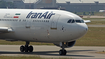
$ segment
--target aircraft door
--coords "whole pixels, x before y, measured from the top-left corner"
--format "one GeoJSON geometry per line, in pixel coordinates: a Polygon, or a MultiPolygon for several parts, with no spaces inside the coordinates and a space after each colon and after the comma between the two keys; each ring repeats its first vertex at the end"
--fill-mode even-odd
{"type": "Polygon", "coordinates": [[[26,28],[30,28],[31,26],[31,19],[27,19],[26,22],[26,28]]]}
{"type": "Polygon", "coordinates": [[[57,23],[59,19],[60,16],[61,15],[57,14],[52,18],[51,23],[51,29],[57,29],[57,23]]]}

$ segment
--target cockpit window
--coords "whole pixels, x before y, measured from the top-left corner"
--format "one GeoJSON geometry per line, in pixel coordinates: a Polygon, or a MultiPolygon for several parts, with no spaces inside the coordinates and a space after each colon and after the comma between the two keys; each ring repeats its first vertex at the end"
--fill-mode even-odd
{"type": "Polygon", "coordinates": [[[81,23],[81,20],[76,20],[76,23],[81,23]]]}
{"type": "Polygon", "coordinates": [[[69,20],[68,21],[67,23],[71,23],[71,19],[69,20]]]}
{"type": "Polygon", "coordinates": [[[70,19],[70,21],[69,19],[67,23],[75,23],[74,19],[70,19]]]}
{"type": "Polygon", "coordinates": [[[74,21],[73,19],[71,23],[75,23],[75,19],[74,21]]]}
{"type": "Polygon", "coordinates": [[[69,19],[67,23],[84,23],[84,21],[82,20],[78,20],[70,19],[70,21],[69,19]]]}
{"type": "Polygon", "coordinates": [[[76,23],[84,23],[84,21],[82,20],[76,20],[76,23]]]}
{"type": "Polygon", "coordinates": [[[81,23],[84,23],[83,19],[82,21],[81,19],[81,23]]]}

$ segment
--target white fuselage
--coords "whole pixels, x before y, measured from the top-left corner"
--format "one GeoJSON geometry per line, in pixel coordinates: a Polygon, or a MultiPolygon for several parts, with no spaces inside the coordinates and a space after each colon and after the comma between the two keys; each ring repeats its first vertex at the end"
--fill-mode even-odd
{"type": "Polygon", "coordinates": [[[12,29],[12,31],[11,32],[7,32],[5,33],[1,31],[0,35],[0,39],[11,40],[27,41],[40,42],[67,42],[74,41],[79,38],[83,36],[87,31],[88,30],[87,26],[83,21],[83,19],[76,15],[70,12],[58,10],[49,10],[33,9],[0,9],[0,27],[7,27],[12,29]],[[70,21],[70,22],[67,21],[71,20],[70,21]],[[72,22],[73,21],[75,22],[72,22]]]}

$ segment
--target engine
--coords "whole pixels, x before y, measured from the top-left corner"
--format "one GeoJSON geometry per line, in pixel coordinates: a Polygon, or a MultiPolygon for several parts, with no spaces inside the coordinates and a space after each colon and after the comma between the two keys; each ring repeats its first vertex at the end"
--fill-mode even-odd
{"type": "MultiPolygon", "coordinates": [[[[76,41],[71,41],[73,42],[63,42],[64,45],[62,46],[65,48],[69,48],[73,46],[74,46],[76,41]]],[[[54,45],[61,47],[59,43],[54,43],[54,45]]]]}

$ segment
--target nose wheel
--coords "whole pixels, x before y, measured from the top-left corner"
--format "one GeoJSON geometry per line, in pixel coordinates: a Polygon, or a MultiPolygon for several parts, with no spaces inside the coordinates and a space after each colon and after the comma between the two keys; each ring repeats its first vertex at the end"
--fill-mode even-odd
{"type": "Polygon", "coordinates": [[[63,51],[63,49],[59,51],[59,55],[66,55],[67,51],[64,49],[63,51]]]}
{"type": "Polygon", "coordinates": [[[33,52],[33,46],[29,46],[29,41],[28,43],[27,41],[25,46],[22,45],[20,48],[20,51],[23,52],[33,52]]]}
{"type": "Polygon", "coordinates": [[[66,55],[67,53],[67,52],[64,48],[64,43],[62,43],[64,42],[60,43],[62,49],[59,51],[59,55],[66,55]]]}

